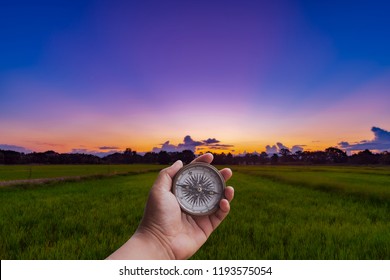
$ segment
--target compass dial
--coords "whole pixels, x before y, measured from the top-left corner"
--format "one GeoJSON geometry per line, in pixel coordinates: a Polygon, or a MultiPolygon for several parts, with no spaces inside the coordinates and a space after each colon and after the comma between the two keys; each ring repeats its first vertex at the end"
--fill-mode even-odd
{"type": "Polygon", "coordinates": [[[186,212],[193,215],[208,215],[216,211],[219,207],[220,200],[224,197],[225,181],[223,177],[215,167],[207,163],[200,162],[196,162],[188,165],[179,170],[174,178],[173,183],[172,190],[176,197],[181,208],[186,212]]]}

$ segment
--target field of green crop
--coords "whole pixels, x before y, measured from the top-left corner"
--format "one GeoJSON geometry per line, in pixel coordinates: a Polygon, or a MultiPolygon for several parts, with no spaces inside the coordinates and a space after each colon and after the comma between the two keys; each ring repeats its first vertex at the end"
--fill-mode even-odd
{"type": "Polygon", "coordinates": [[[131,165],[98,165],[93,165],[0,165],[0,181],[37,179],[62,177],[79,176],[110,175],[132,173],[137,173],[141,172],[158,170],[162,167],[158,165],[143,165],[139,164],[131,165]]]}
{"type": "MultiPolygon", "coordinates": [[[[194,255],[192,259],[390,259],[390,168],[370,167],[264,166],[248,167],[232,166],[234,174],[228,184],[235,187],[235,197],[228,217],[212,235],[203,247],[194,255]]],[[[91,177],[75,181],[55,182],[25,187],[20,185],[0,188],[0,259],[103,259],[125,242],[136,228],[142,216],[148,192],[161,166],[128,166],[127,174],[97,178],[91,177]]],[[[3,165],[0,169],[0,182],[8,171],[3,165]]],[[[68,166],[80,170],[85,166],[68,166]]],[[[13,175],[12,180],[25,179],[13,175]]]]}

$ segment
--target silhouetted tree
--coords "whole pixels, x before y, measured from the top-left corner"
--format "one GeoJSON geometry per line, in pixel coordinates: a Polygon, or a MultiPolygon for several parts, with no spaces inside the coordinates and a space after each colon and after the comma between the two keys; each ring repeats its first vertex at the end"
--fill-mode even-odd
{"type": "Polygon", "coordinates": [[[23,163],[22,161],[22,157],[24,154],[14,151],[6,150],[4,152],[3,150],[4,158],[4,163],[7,164],[19,164],[23,163]]]}
{"type": "Polygon", "coordinates": [[[384,164],[390,164],[390,152],[386,151],[380,154],[380,156],[379,163],[384,164]]]}
{"type": "Polygon", "coordinates": [[[230,152],[226,155],[226,159],[225,164],[229,165],[233,164],[233,156],[230,152]]]}
{"type": "Polygon", "coordinates": [[[130,148],[126,148],[126,149],[123,153],[123,159],[124,163],[129,164],[135,163],[139,163],[142,162],[142,157],[139,155],[138,155],[136,151],[134,151],[130,148]]]}
{"type": "Polygon", "coordinates": [[[259,162],[260,164],[264,164],[268,163],[269,159],[268,154],[266,152],[262,152],[259,156],[259,162]]]}
{"type": "Polygon", "coordinates": [[[191,162],[191,161],[195,159],[195,155],[193,151],[189,150],[185,150],[181,152],[180,155],[179,159],[183,161],[183,163],[187,164],[191,162]]]}
{"type": "Polygon", "coordinates": [[[113,164],[117,163],[118,164],[122,164],[126,163],[126,155],[125,155],[122,153],[117,152],[115,153],[114,153],[105,157],[104,156],[104,160],[108,163],[112,163],[113,164]]]}
{"type": "Polygon", "coordinates": [[[133,152],[131,148],[126,148],[124,152],[123,153],[124,163],[129,164],[133,163],[134,161],[133,156],[133,152]]]}
{"type": "Polygon", "coordinates": [[[226,157],[227,157],[225,153],[217,154],[218,153],[213,153],[214,158],[213,163],[219,165],[221,165],[226,164],[226,157]]]}
{"type": "Polygon", "coordinates": [[[297,151],[292,155],[293,161],[298,162],[302,160],[303,156],[303,152],[300,150],[297,151]]]}
{"type": "Polygon", "coordinates": [[[153,163],[158,163],[158,154],[154,152],[147,152],[143,157],[143,162],[146,163],[150,164],[153,163]]]}
{"type": "Polygon", "coordinates": [[[259,160],[259,156],[255,153],[248,153],[244,155],[245,164],[251,165],[255,165],[258,164],[259,160]]]}
{"type": "MultiPolygon", "coordinates": [[[[186,150],[181,152],[169,152],[163,151],[159,153],[149,152],[142,156],[128,147],[123,153],[114,153],[101,158],[94,155],[74,153],[70,154],[60,154],[54,151],[48,151],[41,153],[34,152],[27,154],[6,150],[0,150],[0,164],[98,164],[102,163],[115,164],[144,163],[153,163],[168,164],[180,159],[185,163],[191,162],[195,157],[194,153],[190,150],[186,150]]],[[[331,147],[323,151],[298,151],[292,155],[288,149],[281,149],[281,155],[275,154],[270,157],[264,152],[260,154],[254,153],[250,153],[234,156],[230,153],[226,154],[224,153],[218,154],[213,152],[214,158],[213,164],[229,165],[238,164],[248,164],[252,165],[272,163],[270,164],[278,164],[279,162],[288,163],[319,164],[347,163],[354,164],[390,164],[390,152],[375,153],[365,150],[351,156],[349,156],[343,151],[337,148],[331,147]]]]}
{"type": "Polygon", "coordinates": [[[346,153],[343,151],[337,148],[333,147],[330,147],[325,150],[327,162],[330,163],[344,163],[348,161],[348,157],[346,153]]]}
{"type": "Polygon", "coordinates": [[[279,159],[279,156],[275,153],[271,156],[270,160],[271,164],[277,164],[279,159]]]}
{"type": "Polygon", "coordinates": [[[316,152],[311,152],[311,163],[314,164],[325,164],[327,161],[326,153],[323,151],[314,151],[316,152]]]}
{"type": "Polygon", "coordinates": [[[291,157],[291,153],[289,149],[285,148],[281,148],[279,154],[280,152],[280,162],[284,162],[285,163],[290,162],[292,161],[291,157]]]}
{"type": "Polygon", "coordinates": [[[379,155],[373,154],[370,150],[366,149],[366,150],[358,152],[358,153],[351,156],[350,158],[350,162],[356,164],[375,164],[379,163],[379,155]]]}
{"type": "Polygon", "coordinates": [[[171,158],[169,154],[167,153],[169,152],[164,151],[160,151],[158,155],[158,163],[161,164],[166,165],[170,163],[171,162],[171,158]]]}

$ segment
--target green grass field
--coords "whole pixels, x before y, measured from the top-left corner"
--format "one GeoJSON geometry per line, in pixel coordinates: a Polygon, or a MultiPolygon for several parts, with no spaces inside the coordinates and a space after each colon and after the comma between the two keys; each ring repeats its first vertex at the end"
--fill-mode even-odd
{"type": "Polygon", "coordinates": [[[157,165],[146,165],[136,164],[134,165],[0,165],[0,181],[36,179],[77,176],[111,175],[142,172],[160,170],[161,166],[157,165]]]}
{"type": "MultiPolygon", "coordinates": [[[[192,259],[390,259],[390,168],[380,167],[362,167],[264,166],[248,167],[232,166],[234,174],[228,184],[235,187],[236,193],[229,216],[212,235],[203,247],[194,255],[192,259]]],[[[110,166],[127,174],[97,178],[91,177],[76,181],[55,182],[38,185],[0,187],[0,259],[103,259],[125,242],[134,231],[141,219],[148,192],[161,166],[131,166],[110,166]]],[[[81,165],[68,167],[70,173],[56,171],[61,166],[32,166],[38,175],[39,168],[45,177],[107,174],[107,166],[99,166],[100,170],[81,165]]],[[[25,174],[16,177],[17,169],[30,168],[26,166],[0,166],[0,180],[26,179],[25,174]]]]}

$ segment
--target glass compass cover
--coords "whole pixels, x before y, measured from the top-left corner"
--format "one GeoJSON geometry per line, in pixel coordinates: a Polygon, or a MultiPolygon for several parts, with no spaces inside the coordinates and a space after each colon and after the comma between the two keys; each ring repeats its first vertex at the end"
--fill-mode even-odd
{"type": "Polygon", "coordinates": [[[193,215],[208,215],[216,211],[219,207],[219,202],[224,196],[225,182],[223,177],[215,167],[209,164],[201,162],[195,162],[197,163],[192,163],[180,169],[174,178],[173,183],[172,190],[176,197],[182,209],[186,212],[193,215]]]}

